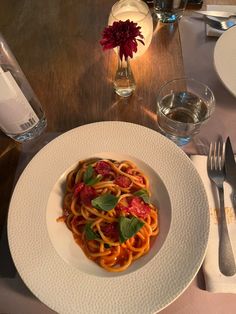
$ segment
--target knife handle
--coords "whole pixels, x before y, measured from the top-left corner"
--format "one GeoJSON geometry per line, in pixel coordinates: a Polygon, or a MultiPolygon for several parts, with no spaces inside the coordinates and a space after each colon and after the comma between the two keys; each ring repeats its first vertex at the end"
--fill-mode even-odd
{"type": "Polygon", "coordinates": [[[231,276],[235,274],[236,272],[236,267],[234,257],[230,240],[228,231],[226,218],[224,204],[224,192],[223,188],[218,188],[220,203],[220,215],[221,217],[220,222],[220,232],[219,253],[219,267],[221,272],[226,276],[231,276]]]}

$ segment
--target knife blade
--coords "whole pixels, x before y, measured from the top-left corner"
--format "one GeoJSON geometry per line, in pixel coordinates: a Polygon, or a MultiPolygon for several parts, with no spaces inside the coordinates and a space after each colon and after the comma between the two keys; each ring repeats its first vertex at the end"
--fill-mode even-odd
{"type": "Polygon", "coordinates": [[[226,141],[225,150],[225,180],[230,184],[234,191],[234,193],[232,194],[236,195],[236,165],[233,151],[232,147],[229,136],[226,141]]]}
{"type": "Polygon", "coordinates": [[[208,16],[218,17],[223,18],[236,17],[236,13],[235,12],[219,11],[212,11],[208,10],[210,11],[194,11],[195,13],[208,16]]]}

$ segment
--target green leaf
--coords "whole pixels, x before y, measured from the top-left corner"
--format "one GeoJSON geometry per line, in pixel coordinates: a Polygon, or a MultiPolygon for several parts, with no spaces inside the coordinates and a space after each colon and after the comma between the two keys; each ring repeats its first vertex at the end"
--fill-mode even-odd
{"type": "Polygon", "coordinates": [[[103,176],[99,175],[98,176],[90,178],[87,182],[86,184],[90,186],[91,186],[99,182],[100,180],[101,182],[102,177],[103,176]]]}
{"type": "Polygon", "coordinates": [[[100,235],[92,230],[90,222],[89,224],[88,222],[85,226],[85,233],[87,240],[93,240],[101,237],[100,236],[100,235]]]}
{"type": "Polygon", "coordinates": [[[94,176],[94,172],[95,173],[93,168],[92,165],[88,165],[88,166],[84,174],[83,179],[83,180],[85,184],[90,186],[95,184],[99,182],[102,178],[102,175],[98,174],[100,175],[94,176]]]}
{"type": "Polygon", "coordinates": [[[89,180],[92,178],[94,171],[93,167],[90,165],[89,165],[86,170],[83,176],[83,180],[85,184],[88,184],[89,180]]]}
{"type": "Polygon", "coordinates": [[[91,202],[94,207],[101,210],[108,211],[114,208],[118,202],[118,200],[119,198],[111,194],[104,194],[92,200],[91,202]]]}
{"type": "Polygon", "coordinates": [[[141,189],[133,193],[134,195],[138,196],[143,199],[144,202],[148,204],[150,204],[150,198],[148,193],[147,190],[143,189],[141,189]]]}
{"type": "Polygon", "coordinates": [[[120,216],[119,221],[120,240],[121,243],[123,243],[127,240],[132,237],[142,228],[145,223],[137,218],[133,216],[134,217],[129,218],[122,216],[120,216]]]}

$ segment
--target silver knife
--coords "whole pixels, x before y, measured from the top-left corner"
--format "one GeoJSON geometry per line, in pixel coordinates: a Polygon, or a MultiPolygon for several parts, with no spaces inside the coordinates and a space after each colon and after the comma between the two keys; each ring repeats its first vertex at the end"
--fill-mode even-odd
{"type": "Polygon", "coordinates": [[[236,204],[236,165],[233,150],[231,144],[229,136],[226,141],[225,152],[225,179],[231,186],[233,190],[232,198],[234,207],[236,204]]]}
{"type": "Polygon", "coordinates": [[[219,11],[212,11],[208,10],[210,11],[194,11],[195,13],[208,16],[218,17],[225,18],[236,17],[236,13],[235,12],[219,11]]]}

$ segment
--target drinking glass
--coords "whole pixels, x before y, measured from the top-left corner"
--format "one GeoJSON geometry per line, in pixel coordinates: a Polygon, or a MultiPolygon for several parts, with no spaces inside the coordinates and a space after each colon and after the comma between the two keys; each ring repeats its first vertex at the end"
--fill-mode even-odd
{"type": "Polygon", "coordinates": [[[154,10],[157,17],[161,22],[166,23],[170,23],[175,22],[180,19],[183,15],[185,8],[187,4],[188,0],[154,0],[154,10]]]}
{"type": "Polygon", "coordinates": [[[212,91],[208,86],[194,79],[188,78],[180,78],[168,82],[161,87],[158,93],[157,100],[157,122],[160,132],[173,141],[179,146],[185,145],[191,140],[193,136],[199,133],[201,126],[208,121],[214,110],[215,106],[215,99],[212,91]]]}
{"type": "Polygon", "coordinates": [[[120,0],[114,4],[112,8],[109,16],[108,25],[112,25],[114,21],[125,21],[128,19],[138,24],[141,28],[141,32],[144,37],[144,41],[145,45],[139,42],[138,41],[138,46],[137,51],[134,55],[133,58],[140,56],[147,50],[151,42],[153,33],[153,22],[151,14],[149,8],[147,4],[141,0],[120,0]]]}

